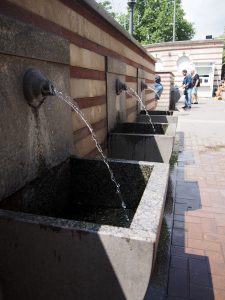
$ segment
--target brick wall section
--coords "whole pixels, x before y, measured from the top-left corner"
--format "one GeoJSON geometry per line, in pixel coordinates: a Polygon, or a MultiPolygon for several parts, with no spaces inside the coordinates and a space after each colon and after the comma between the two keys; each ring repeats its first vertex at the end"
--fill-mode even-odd
{"type": "MultiPolygon", "coordinates": [[[[129,84],[136,89],[135,78],[131,79],[134,74],[133,70],[139,68],[144,70],[148,76],[154,76],[154,60],[143,50],[134,43],[99,14],[90,7],[85,1],[57,0],[39,0],[35,1],[25,0],[3,0],[0,4],[0,9],[1,13],[26,23],[30,23],[47,31],[50,31],[66,38],[70,41],[70,54],[71,76],[70,84],[71,92],[71,96],[76,100],[88,121],[95,128],[95,132],[99,142],[104,148],[107,148],[107,118],[106,73],[106,59],[109,55],[127,64],[127,76],[132,76],[127,78],[129,84]]],[[[75,113],[73,113],[74,146],[73,153],[80,156],[95,155],[95,145],[92,141],[85,125],[75,113]]],[[[137,112],[137,106],[134,100],[127,99],[126,105],[127,111],[127,119],[134,122],[137,112]]]]}

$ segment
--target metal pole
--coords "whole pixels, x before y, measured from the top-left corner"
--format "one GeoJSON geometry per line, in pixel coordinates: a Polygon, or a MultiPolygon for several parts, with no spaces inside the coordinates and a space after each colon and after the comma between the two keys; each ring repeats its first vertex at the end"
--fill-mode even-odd
{"type": "Polygon", "coordinates": [[[176,27],[176,0],[174,0],[174,7],[173,22],[173,42],[175,42],[175,37],[176,31],[175,33],[176,29],[175,31],[176,27]]]}
{"type": "Polygon", "coordinates": [[[129,32],[132,36],[133,34],[133,13],[135,4],[136,4],[135,0],[131,1],[128,1],[127,3],[130,9],[129,10],[130,14],[129,25],[129,32]]]}
{"type": "Polygon", "coordinates": [[[130,9],[130,14],[129,27],[129,31],[130,35],[133,35],[133,9],[130,9]]]}

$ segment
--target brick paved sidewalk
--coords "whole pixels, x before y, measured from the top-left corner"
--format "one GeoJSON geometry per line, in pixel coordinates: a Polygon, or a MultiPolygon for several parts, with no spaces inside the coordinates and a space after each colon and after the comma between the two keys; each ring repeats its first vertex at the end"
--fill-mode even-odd
{"type": "Polygon", "coordinates": [[[182,111],[178,113],[179,119],[177,131],[180,141],[180,152],[178,157],[176,183],[175,202],[169,275],[167,300],[189,299],[198,300],[221,300],[225,299],[225,103],[221,101],[217,101],[201,99],[199,105],[193,105],[191,110],[187,112],[182,111]]]}

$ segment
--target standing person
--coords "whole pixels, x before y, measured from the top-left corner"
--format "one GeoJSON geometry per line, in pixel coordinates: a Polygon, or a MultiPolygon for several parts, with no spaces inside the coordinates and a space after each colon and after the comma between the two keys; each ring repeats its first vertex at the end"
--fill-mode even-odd
{"type": "Polygon", "coordinates": [[[198,88],[200,85],[200,80],[199,76],[194,68],[191,72],[192,78],[192,98],[193,104],[198,104],[198,96],[197,94],[198,88]]]}
{"type": "Polygon", "coordinates": [[[160,98],[163,91],[163,85],[161,83],[161,77],[158,75],[156,75],[155,78],[155,84],[154,88],[155,92],[155,105],[154,110],[157,107],[158,101],[160,98]]]}
{"type": "Polygon", "coordinates": [[[155,78],[155,93],[156,91],[155,99],[158,100],[159,100],[163,91],[163,85],[161,83],[161,77],[158,75],[156,75],[155,78]]]}
{"type": "Polygon", "coordinates": [[[218,87],[215,91],[215,96],[218,97],[222,97],[222,93],[225,92],[225,79],[221,80],[221,81],[218,87]]]}
{"type": "Polygon", "coordinates": [[[187,109],[191,109],[192,99],[192,78],[190,74],[187,74],[187,70],[183,70],[182,72],[184,77],[182,84],[182,86],[184,90],[185,100],[185,104],[182,108],[186,110],[187,109]]]}

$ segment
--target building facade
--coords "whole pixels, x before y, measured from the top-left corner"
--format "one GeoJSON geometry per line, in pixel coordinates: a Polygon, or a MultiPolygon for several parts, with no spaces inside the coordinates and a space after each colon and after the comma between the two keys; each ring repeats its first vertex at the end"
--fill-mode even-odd
{"type": "Polygon", "coordinates": [[[184,41],[161,43],[146,46],[146,50],[156,59],[155,72],[172,72],[174,75],[174,83],[180,87],[183,79],[182,72],[183,68],[189,70],[195,68],[200,77],[201,85],[199,89],[199,96],[206,97],[212,97],[214,87],[216,87],[221,79],[222,61],[224,42],[222,39],[205,39],[207,40],[189,41],[184,41]]]}

